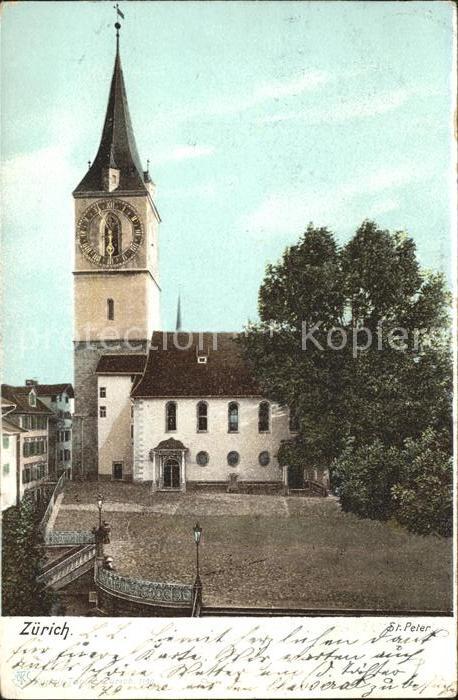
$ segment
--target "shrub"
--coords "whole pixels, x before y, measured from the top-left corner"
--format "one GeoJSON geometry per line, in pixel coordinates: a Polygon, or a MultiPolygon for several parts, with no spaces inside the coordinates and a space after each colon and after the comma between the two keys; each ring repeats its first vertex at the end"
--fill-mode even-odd
{"type": "Polygon", "coordinates": [[[35,505],[31,499],[25,497],[19,506],[12,507],[4,511],[2,518],[2,611],[3,615],[17,616],[28,615],[45,615],[50,613],[54,597],[50,591],[43,588],[36,580],[43,559],[42,539],[38,530],[38,518],[35,505]]]}
{"type": "Polygon", "coordinates": [[[452,495],[452,459],[442,446],[441,436],[428,428],[417,442],[411,439],[406,440],[403,452],[403,462],[400,478],[400,482],[393,487],[392,492],[394,504],[394,512],[396,519],[410,530],[419,534],[436,534],[449,537],[452,533],[453,510],[452,495]]]}
{"type": "Polygon", "coordinates": [[[354,449],[351,444],[346,447],[340,457],[334,461],[332,466],[333,476],[333,483],[337,485],[343,511],[352,512],[362,517],[384,521],[390,518],[393,510],[392,487],[398,482],[401,465],[400,453],[395,447],[387,447],[378,440],[371,444],[354,449]]]}

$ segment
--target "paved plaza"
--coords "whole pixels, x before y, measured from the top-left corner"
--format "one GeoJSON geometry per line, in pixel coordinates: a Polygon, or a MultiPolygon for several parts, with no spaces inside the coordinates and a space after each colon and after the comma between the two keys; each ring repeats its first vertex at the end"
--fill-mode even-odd
{"type": "Polygon", "coordinates": [[[55,530],[91,529],[97,522],[96,494],[100,491],[104,497],[103,516],[112,526],[111,542],[104,550],[113,557],[116,570],[122,574],[158,581],[192,583],[195,575],[195,549],[192,529],[198,519],[203,530],[200,552],[204,602],[209,605],[278,606],[283,607],[448,610],[450,606],[452,545],[449,539],[416,536],[392,524],[360,519],[342,512],[336,498],[313,498],[212,493],[151,493],[145,484],[89,483],[68,483],[54,525],[55,530]]]}

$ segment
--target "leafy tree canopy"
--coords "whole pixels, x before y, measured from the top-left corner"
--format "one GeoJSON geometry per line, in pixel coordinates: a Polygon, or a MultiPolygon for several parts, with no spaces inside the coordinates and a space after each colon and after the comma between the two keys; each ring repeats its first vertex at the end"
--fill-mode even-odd
{"type": "Polygon", "coordinates": [[[245,353],[266,396],[283,405],[288,405],[298,418],[299,433],[279,450],[280,463],[328,467],[352,439],[355,445],[368,445],[377,440],[383,444],[401,447],[406,438],[417,438],[430,426],[447,436],[451,445],[451,409],[452,375],[448,338],[450,297],[442,275],[422,272],[418,263],[414,241],[404,233],[381,230],[374,222],[365,221],[346,245],[340,249],[329,229],[309,226],[296,244],[287,248],[278,264],[268,266],[259,294],[259,322],[248,326],[241,340],[245,353]],[[446,342],[437,342],[443,333],[446,342]]]}
{"type": "Polygon", "coordinates": [[[38,529],[39,520],[35,504],[31,498],[24,497],[20,505],[9,508],[2,514],[2,615],[16,616],[31,615],[45,615],[50,614],[54,598],[53,594],[36,581],[43,561],[43,541],[38,529]]]}

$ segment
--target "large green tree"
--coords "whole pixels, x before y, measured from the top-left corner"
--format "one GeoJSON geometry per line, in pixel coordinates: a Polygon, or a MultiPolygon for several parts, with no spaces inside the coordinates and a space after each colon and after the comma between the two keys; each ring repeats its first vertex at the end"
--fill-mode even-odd
{"type": "Polygon", "coordinates": [[[273,400],[288,405],[298,415],[299,431],[295,438],[280,449],[279,458],[282,463],[329,467],[351,439],[355,447],[379,442],[400,447],[406,438],[418,438],[430,425],[450,442],[452,374],[448,343],[436,343],[437,336],[448,328],[449,297],[442,275],[423,272],[419,267],[414,241],[404,233],[383,231],[373,222],[365,221],[341,250],[330,231],[310,225],[297,244],[287,248],[278,264],[268,266],[259,294],[259,322],[248,326],[241,339],[246,355],[265,394],[273,400]]]}
{"type": "Polygon", "coordinates": [[[3,615],[15,616],[32,615],[45,615],[50,614],[54,598],[53,594],[36,581],[37,577],[40,571],[43,560],[43,540],[39,532],[39,516],[33,499],[25,497],[18,506],[11,507],[2,513],[2,611],[3,615]]]}
{"type": "MultiPolygon", "coordinates": [[[[295,441],[282,448],[297,453],[297,459],[306,452],[308,462],[316,465],[328,462],[338,453],[341,418],[337,398],[342,391],[344,356],[327,347],[326,336],[330,329],[343,323],[344,303],[342,276],[338,249],[333,236],[326,228],[315,228],[310,226],[297,244],[286,249],[278,265],[269,265],[259,293],[259,323],[250,325],[240,339],[261,387],[267,396],[281,404],[288,404],[299,421],[299,431],[295,441]],[[303,348],[304,331],[315,328],[314,339],[303,348]]],[[[290,463],[295,460],[289,456],[290,463]]]]}

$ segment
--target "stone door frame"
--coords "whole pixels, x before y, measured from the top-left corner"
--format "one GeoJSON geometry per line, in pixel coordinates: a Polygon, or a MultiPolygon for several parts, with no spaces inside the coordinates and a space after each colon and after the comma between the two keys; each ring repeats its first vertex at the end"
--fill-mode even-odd
{"type": "Polygon", "coordinates": [[[180,491],[185,493],[186,489],[186,450],[165,450],[154,450],[153,469],[153,490],[157,483],[157,489],[161,491],[174,492],[180,491]],[[164,467],[166,460],[171,458],[175,459],[178,463],[180,471],[179,480],[179,487],[177,488],[168,487],[164,486],[164,467]]]}

